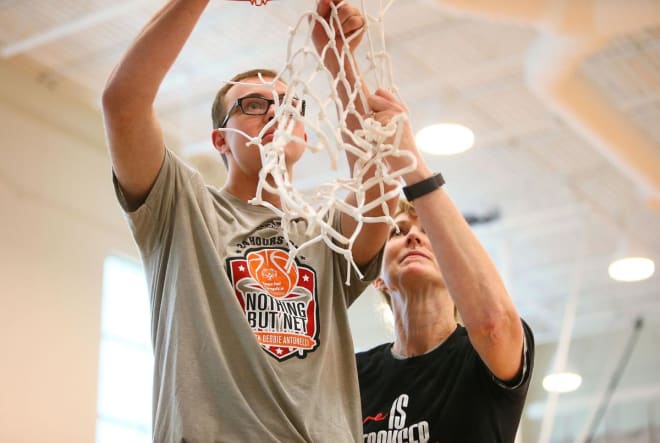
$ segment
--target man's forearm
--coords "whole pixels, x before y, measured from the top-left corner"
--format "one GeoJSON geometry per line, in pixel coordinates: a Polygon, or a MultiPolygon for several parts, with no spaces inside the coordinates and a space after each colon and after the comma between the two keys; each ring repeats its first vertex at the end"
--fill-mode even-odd
{"type": "Polygon", "coordinates": [[[174,0],[167,3],[151,20],[143,29],[109,78],[105,93],[106,99],[113,98],[120,102],[124,108],[133,104],[139,106],[153,103],[163,79],[173,64],[209,1],[207,0],[174,0]]]}
{"type": "MultiPolygon", "coordinates": [[[[364,102],[369,93],[368,89],[362,79],[357,60],[352,52],[347,51],[343,59],[344,80],[337,83],[337,92],[343,109],[346,109],[352,100],[355,112],[347,114],[347,126],[350,131],[355,131],[361,127],[360,120],[356,114],[364,117],[368,112],[368,105],[364,102]]],[[[332,72],[336,79],[339,72],[332,72]]]]}
{"type": "Polygon", "coordinates": [[[209,0],[173,0],[166,4],[143,29],[110,76],[103,94],[102,101],[105,127],[115,175],[131,207],[137,207],[143,203],[155,180],[164,158],[164,143],[162,131],[153,107],[156,95],[163,79],[174,62],[209,0]]]}

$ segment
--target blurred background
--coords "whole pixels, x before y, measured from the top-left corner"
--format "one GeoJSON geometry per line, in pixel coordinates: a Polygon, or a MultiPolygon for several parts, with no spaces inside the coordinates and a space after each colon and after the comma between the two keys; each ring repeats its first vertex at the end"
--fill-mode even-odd
{"type": "MultiPolygon", "coordinates": [[[[447,179],[447,188],[495,260],[521,314],[534,330],[537,344],[535,370],[517,442],[607,442],[660,442],[660,278],[653,268],[660,258],[660,3],[656,0],[503,0],[498,2],[457,0],[354,1],[374,17],[384,12],[384,33],[396,90],[409,106],[414,129],[448,123],[466,126],[474,137],[471,148],[451,155],[434,153],[443,146],[430,146],[425,159],[447,179]],[[575,373],[582,381],[572,392],[552,393],[542,387],[545,376],[560,372],[575,373]],[[631,266],[636,275],[611,276],[613,260],[631,256],[649,259],[631,266]]],[[[108,75],[138,32],[163,2],[154,0],[0,0],[0,342],[4,354],[0,366],[0,440],[8,442],[106,442],[150,441],[149,320],[138,255],[112,192],[110,167],[100,113],[100,95],[108,75]]],[[[289,28],[314,3],[309,0],[274,0],[264,7],[252,7],[248,2],[213,0],[159,93],[157,105],[169,146],[201,171],[211,185],[222,186],[225,170],[210,144],[210,108],[215,91],[236,72],[255,67],[283,69],[289,28]]],[[[351,309],[355,346],[361,350],[392,339],[391,317],[371,289],[351,309]]],[[[322,153],[306,155],[296,170],[294,184],[307,191],[334,174],[322,153]]],[[[447,135],[434,135],[433,141],[447,141],[447,135]]]]}

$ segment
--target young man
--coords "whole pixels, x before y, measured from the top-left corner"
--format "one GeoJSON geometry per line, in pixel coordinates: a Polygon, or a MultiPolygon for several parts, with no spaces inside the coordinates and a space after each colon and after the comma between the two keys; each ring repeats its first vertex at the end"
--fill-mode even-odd
{"type": "MultiPolygon", "coordinates": [[[[366,279],[352,275],[350,288],[343,284],[349,272],[356,274],[343,259],[319,242],[310,247],[287,268],[288,252],[278,217],[268,208],[250,205],[246,202],[255,196],[261,167],[258,149],[235,131],[219,131],[219,127],[234,129],[254,138],[272,120],[274,94],[284,94],[287,85],[277,82],[274,92],[253,72],[237,76],[243,83],[221,89],[213,109],[213,145],[226,159],[229,178],[221,191],[205,186],[199,174],[182,163],[172,152],[166,149],[153,105],[159,87],[206,7],[209,0],[170,0],[148,23],[113,72],[104,91],[103,108],[117,194],[142,255],[151,294],[152,336],[155,357],[153,439],[158,442],[258,441],[263,442],[347,442],[361,439],[357,378],[346,309],[377,273],[388,227],[381,224],[366,224],[354,245],[353,257],[366,279]]],[[[357,9],[345,3],[339,7],[339,25],[346,34],[354,35],[347,57],[358,43],[364,22],[357,9]]],[[[286,166],[290,173],[302,154],[304,129],[300,123],[294,128],[295,139],[285,147],[286,166]]],[[[357,224],[348,216],[333,219],[333,225],[348,237],[357,224]]],[[[290,228],[293,242],[305,241],[306,222],[297,220],[290,228]]],[[[320,0],[317,12],[328,20],[331,4],[340,5],[338,0],[320,0]]],[[[340,63],[330,55],[325,63],[335,73],[340,63]]],[[[264,199],[279,207],[279,196],[269,193],[264,199]]],[[[323,46],[325,33],[315,32],[315,44],[323,46]]],[[[261,71],[265,81],[273,80],[273,72],[261,71]]],[[[268,142],[273,132],[267,132],[261,141],[268,142]]],[[[366,115],[365,105],[358,103],[358,109],[366,115]]]]}
{"type": "MultiPolygon", "coordinates": [[[[513,442],[528,389],[533,363],[533,336],[528,326],[522,322],[490,258],[444,189],[441,176],[432,174],[415,148],[408,128],[404,143],[418,158],[417,177],[405,179],[414,185],[403,188],[410,202],[402,202],[395,218],[398,228],[392,230],[385,247],[382,272],[374,285],[389,296],[395,320],[395,341],[357,354],[365,442],[406,441],[456,443],[471,442],[513,442]],[[456,308],[465,326],[457,325],[455,314],[456,308]]],[[[368,105],[377,110],[386,98],[393,104],[393,96],[371,97],[368,105]]]]}

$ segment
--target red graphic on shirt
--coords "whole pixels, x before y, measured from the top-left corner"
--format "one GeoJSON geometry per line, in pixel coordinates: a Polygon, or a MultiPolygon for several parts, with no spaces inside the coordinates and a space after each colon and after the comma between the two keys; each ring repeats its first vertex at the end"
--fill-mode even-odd
{"type": "Polygon", "coordinates": [[[249,324],[262,348],[272,356],[281,361],[296,355],[303,358],[318,346],[318,308],[316,288],[316,276],[314,271],[293,259],[288,267],[289,254],[285,249],[266,248],[251,251],[244,257],[231,258],[227,260],[228,273],[238,301],[249,324]]]}
{"type": "Polygon", "coordinates": [[[388,415],[381,412],[377,412],[376,416],[366,416],[363,420],[363,424],[365,424],[370,421],[378,422],[380,421],[384,421],[387,417],[388,415]]]}
{"type": "Polygon", "coordinates": [[[429,443],[430,439],[430,428],[428,420],[409,419],[407,408],[409,403],[409,396],[406,394],[400,394],[393,402],[390,408],[389,414],[385,414],[378,412],[375,417],[369,416],[365,417],[363,421],[364,428],[363,443],[378,443],[383,441],[392,442],[399,441],[425,443],[429,443]],[[387,417],[387,423],[371,423],[367,426],[368,421],[379,422],[384,422],[387,417]]]}

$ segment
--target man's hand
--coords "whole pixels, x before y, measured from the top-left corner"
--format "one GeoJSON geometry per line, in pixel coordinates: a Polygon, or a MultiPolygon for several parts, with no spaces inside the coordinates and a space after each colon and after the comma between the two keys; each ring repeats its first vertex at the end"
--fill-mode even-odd
{"type": "MultiPolygon", "coordinates": [[[[358,8],[350,4],[345,0],[320,0],[316,11],[318,15],[322,17],[324,21],[327,25],[335,30],[335,36],[334,40],[337,53],[329,49],[326,53],[324,61],[325,65],[334,73],[338,72],[339,68],[339,62],[337,57],[344,49],[344,40],[342,35],[345,36],[349,52],[351,54],[360,43],[364,34],[364,30],[365,20],[358,8]],[[337,16],[333,17],[332,11],[335,6],[337,9],[337,16]]],[[[320,55],[331,39],[321,21],[315,20],[312,32],[312,38],[316,49],[320,55]]]]}

